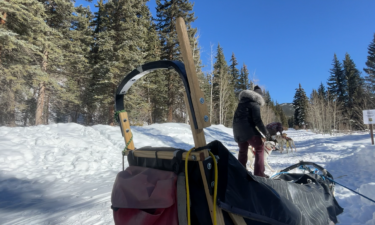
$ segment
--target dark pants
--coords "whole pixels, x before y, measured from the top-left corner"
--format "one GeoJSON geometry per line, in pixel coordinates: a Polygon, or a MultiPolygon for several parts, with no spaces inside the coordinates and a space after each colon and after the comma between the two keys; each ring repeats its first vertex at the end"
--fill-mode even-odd
{"type": "Polygon", "coordinates": [[[246,164],[248,159],[248,148],[250,144],[255,150],[255,156],[254,171],[254,175],[261,176],[265,176],[264,171],[265,171],[264,162],[264,144],[260,136],[254,136],[246,142],[238,143],[239,148],[239,152],[238,159],[242,165],[246,168],[246,164]]]}

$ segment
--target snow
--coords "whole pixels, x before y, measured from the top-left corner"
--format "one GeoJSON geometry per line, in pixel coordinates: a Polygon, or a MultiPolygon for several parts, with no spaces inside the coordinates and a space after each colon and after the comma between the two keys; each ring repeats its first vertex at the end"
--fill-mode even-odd
{"type": "MultiPolygon", "coordinates": [[[[72,123],[66,124],[43,125],[32,127],[20,127],[14,128],[0,127],[0,224],[113,224],[110,198],[113,184],[116,175],[122,168],[121,152],[125,145],[119,127],[100,125],[88,127],[72,123]]],[[[297,153],[281,154],[275,151],[268,159],[270,165],[275,169],[280,170],[301,160],[314,162],[323,166],[332,173],[336,181],[370,198],[375,199],[375,174],[373,166],[375,162],[375,148],[371,144],[369,133],[358,133],[350,135],[340,135],[332,136],[317,134],[308,131],[291,129],[285,132],[295,141],[297,148],[297,153]]],[[[132,127],[136,147],[149,146],[167,146],[188,149],[194,146],[189,124],[166,123],[140,127],[132,127]]],[[[335,192],[338,203],[344,208],[344,213],[338,217],[341,224],[358,224],[375,225],[375,204],[336,184],[335,192]]],[[[239,149],[233,139],[232,130],[221,125],[214,125],[205,129],[206,141],[220,140],[233,154],[237,155],[239,149]]],[[[267,174],[272,175],[270,171],[266,170],[267,174]]]]}

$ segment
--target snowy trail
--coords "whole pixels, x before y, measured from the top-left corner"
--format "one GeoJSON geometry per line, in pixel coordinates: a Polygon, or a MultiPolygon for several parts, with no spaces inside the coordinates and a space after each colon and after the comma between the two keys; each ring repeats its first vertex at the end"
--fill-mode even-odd
{"type": "MultiPolygon", "coordinates": [[[[121,152],[125,145],[119,128],[102,125],[87,127],[71,123],[21,128],[0,127],[0,224],[113,224],[112,213],[110,199],[113,183],[116,175],[121,168],[121,152]]],[[[294,139],[297,147],[297,152],[280,154],[277,150],[269,158],[269,164],[275,169],[282,169],[301,160],[314,162],[325,167],[333,174],[337,181],[370,197],[375,199],[375,173],[373,167],[375,160],[375,147],[371,145],[369,134],[359,134],[335,136],[320,135],[305,131],[296,131],[291,129],[285,132],[294,139]]],[[[136,147],[151,146],[169,146],[188,150],[194,146],[189,124],[166,123],[142,127],[132,127],[136,147]]],[[[375,204],[368,201],[339,186],[336,186],[336,196],[339,203],[344,209],[344,213],[339,216],[340,224],[360,224],[375,225],[375,204]]],[[[238,148],[233,139],[232,130],[221,125],[214,125],[205,129],[206,141],[220,140],[234,155],[238,155],[238,148]]],[[[269,170],[265,172],[272,174],[269,170]]]]}

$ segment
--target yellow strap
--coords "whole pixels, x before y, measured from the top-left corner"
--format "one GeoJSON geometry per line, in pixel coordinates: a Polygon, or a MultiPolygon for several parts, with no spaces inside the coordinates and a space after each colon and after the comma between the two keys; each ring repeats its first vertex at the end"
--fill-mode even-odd
{"type": "Polygon", "coordinates": [[[187,205],[187,215],[188,225],[192,224],[191,223],[190,218],[190,198],[189,191],[188,174],[188,162],[189,156],[191,152],[194,148],[193,148],[189,150],[186,155],[185,162],[185,177],[186,189],[187,205]]]}
{"type": "Polygon", "coordinates": [[[214,218],[213,225],[217,225],[217,221],[216,208],[217,189],[218,172],[217,163],[216,159],[213,153],[211,152],[209,152],[209,153],[213,159],[214,163],[215,175],[214,184],[214,188],[213,211],[213,216],[214,218]]]}
{"type": "MultiPolygon", "coordinates": [[[[190,214],[190,195],[189,191],[188,172],[188,162],[189,156],[194,147],[187,152],[185,160],[185,179],[186,187],[187,207],[187,215],[188,225],[191,225],[190,214]]],[[[214,222],[213,220],[213,225],[217,225],[216,207],[217,189],[218,171],[216,158],[212,152],[209,152],[209,153],[213,159],[214,163],[215,175],[214,183],[214,187],[213,214],[214,222]]]]}

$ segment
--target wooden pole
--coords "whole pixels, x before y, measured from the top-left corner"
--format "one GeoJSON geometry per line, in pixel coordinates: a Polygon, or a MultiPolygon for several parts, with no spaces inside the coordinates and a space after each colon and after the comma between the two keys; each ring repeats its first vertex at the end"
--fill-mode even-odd
{"type": "MultiPolygon", "coordinates": [[[[207,106],[205,102],[204,95],[199,86],[198,79],[197,80],[196,70],[192,54],[190,43],[188,36],[186,27],[185,22],[180,16],[176,21],[176,28],[178,36],[180,48],[182,54],[188,80],[191,96],[194,111],[198,126],[198,129],[195,128],[192,118],[192,113],[188,104],[185,100],[190,120],[190,124],[196,148],[197,147],[201,147],[206,145],[206,141],[205,138],[203,128],[211,126],[210,122],[207,106]]],[[[210,195],[202,161],[199,161],[199,165],[202,178],[204,186],[205,193],[208,204],[212,222],[214,222],[213,211],[213,199],[210,195]]],[[[223,216],[222,211],[219,207],[216,207],[217,221],[217,225],[225,225],[223,216]]],[[[246,224],[242,217],[236,217],[237,220],[234,220],[235,224],[246,224]]],[[[209,154],[207,150],[202,150],[205,158],[209,157],[209,154]]]]}
{"type": "Polygon", "coordinates": [[[374,141],[373,130],[373,126],[374,125],[370,124],[370,131],[371,137],[372,145],[374,145],[374,141]]]}
{"type": "Polygon", "coordinates": [[[127,112],[120,112],[119,115],[119,121],[123,136],[125,140],[125,145],[128,144],[126,151],[127,150],[133,150],[135,149],[134,142],[132,137],[133,137],[131,130],[129,121],[128,117],[127,112]]]}

